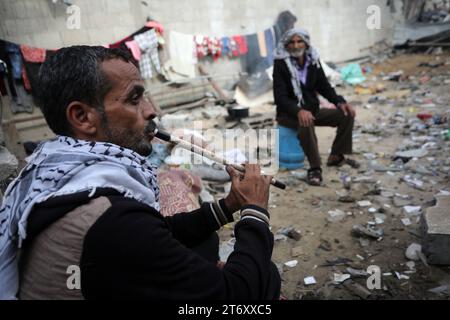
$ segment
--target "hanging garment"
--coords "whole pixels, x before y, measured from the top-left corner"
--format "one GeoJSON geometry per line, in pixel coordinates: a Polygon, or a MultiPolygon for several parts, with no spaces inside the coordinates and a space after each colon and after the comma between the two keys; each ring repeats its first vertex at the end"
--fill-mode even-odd
{"type": "Polygon", "coordinates": [[[247,44],[248,50],[246,55],[241,56],[241,61],[243,65],[243,69],[250,75],[257,73],[264,70],[259,66],[262,59],[260,54],[257,33],[245,36],[247,44]]]}
{"type": "Polygon", "coordinates": [[[209,51],[214,60],[217,60],[221,55],[222,50],[221,43],[220,39],[216,37],[211,37],[209,43],[209,51]]]}
{"type": "Polygon", "coordinates": [[[248,50],[247,37],[243,36],[233,36],[233,39],[236,43],[239,55],[244,55],[248,53],[248,50]]]}
{"type": "Polygon", "coordinates": [[[135,38],[134,37],[145,32],[149,30],[149,28],[145,26],[136,31],[132,35],[128,36],[127,37],[112,44],[109,44],[108,48],[119,48],[124,49],[126,50],[127,48],[125,44],[126,42],[131,41],[135,38]]]}
{"type": "MultiPolygon", "coordinates": [[[[6,64],[7,68],[7,72],[6,77],[9,93],[13,99],[17,97],[17,92],[15,86],[15,82],[21,77],[16,73],[20,71],[17,69],[18,65],[21,69],[21,61],[20,50],[18,46],[12,43],[6,41],[0,40],[0,59],[6,64]],[[19,49],[18,54],[13,53],[18,51],[19,49]],[[14,65],[12,64],[14,60],[14,65]]],[[[8,91],[5,86],[6,91],[5,95],[8,95],[8,91]]]]}
{"type": "Polygon", "coordinates": [[[28,77],[28,75],[25,68],[25,64],[22,68],[22,75],[24,86],[24,87],[27,91],[31,91],[32,89],[30,81],[28,77]]]}
{"type": "Polygon", "coordinates": [[[246,40],[248,49],[247,55],[241,58],[241,62],[244,70],[251,75],[259,73],[264,71],[269,68],[273,65],[274,57],[275,45],[274,32],[271,28],[259,33],[246,36],[246,40]]]}
{"type": "Polygon", "coordinates": [[[9,57],[10,62],[12,67],[12,74],[15,80],[19,80],[21,79],[22,67],[22,59],[20,51],[20,47],[16,44],[8,42],[6,42],[5,49],[9,57]]]}
{"type": "Polygon", "coordinates": [[[156,31],[153,29],[142,34],[135,36],[134,40],[138,45],[141,51],[141,57],[139,61],[139,65],[142,77],[145,79],[151,79],[153,76],[152,67],[152,63],[158,73],[161,73],[161,68],[159,60],[158,51],[158,40],[156,35],[156,31]]]}
{"type": "Polygon", "coordinates": [[[267,51],[266,46],[265,33],[263,32],[258,32],[257,34],[259,50],[260,50],[260,56],[264,58],[267,57],[267,51]]]}
{"type": "Polygon", "coordinates": [[[273,27],[264,31],[265,37],[265,42],[267,51],[267,55],[266,59],[269,66],[272,66],[274,63],[274,52],[276,47],[275,42],[275,33],[273,27]]]}
{"type": "MultiPolygon", "coordinates": [[[[29,62],[25,60],[23,62],[24,70],[25,74],[26,72],[26,76],[24,80],[25,88],[30,91],[31,88],[31,92],[34,96],[37,92],[35,91],[38,86],[38,76],[40,68],[42,64],[43,63],[39,63],[29,62]],[[25,84],[28,82],[30,84],[25,84]]],[[[48,58],[55,54],[57,52],[54,50],[46,50],[45,56],[48,58]]]]}
{"type": "Polygon", "coordinates": [[[140,61],[141,57],[141,50],[139,47],[138,43],[135,40],[124,42],[127,47],[131,52],[133,56],[136,61],[140,61]]]}
{"type": "Polygon", "coordinates": [[[46,50],[41,48],[36,48],[25,45],[21,45],[20,48],[23,57],[25,61],[35,63],[42,63],[45,61],[46,55],[46,50]]]}
{"type": "Polygon", "coordinates": [[[170,34],[169,46],[170,60],[166,62],[164,66],[166,78],[171,81],[175,81],[187,78],[192,78],[196,76],[195,66],[197,62],[197,50],[196,43],[194,40],[194,36],[173,31],[171,31],[170,34]]]}
{"type": "Polygon", "coordinates": [[[196,54],[199,59],[203,58],[209,54],[209,39],[207,36],[197,35],[194,38],[195,43],[196,47],[196,54]]]}
{"type": "Polygon", "coordinates": [[[224,37],[221,39],[222,51],[222,55],[224,56],[229,55],[230,51],[231,53],[230,46],[230,38],[228,37],[224,37]]]}
{"type": "Polygon", "coordinates": [[[162,24],[158,22],[154,21],[150,21],[146,23],[145,26],[146,27],[153,29],[154,28],[159,34],[163,35],[164,33],[164,28],[162,24]]]}
{"type": "Polygon", "coordinates": [[[231,39],[230,37],[230,56],[236,57],[239,56],[239,49],[237,44],[233,36],[231,39]]]}

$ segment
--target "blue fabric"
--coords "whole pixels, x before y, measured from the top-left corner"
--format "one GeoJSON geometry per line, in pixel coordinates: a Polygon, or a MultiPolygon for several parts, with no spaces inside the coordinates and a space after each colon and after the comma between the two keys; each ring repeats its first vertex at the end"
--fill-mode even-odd
{"type": "Polygon", "coordinates": [[[20,47],[16,44],[7,42],[5,46],[5,49],[9,56],[12,67],[12,73],[15,80],[19,80],[22,79],[22,59],[20,51],[20,47]]]}
{"type": "Polygon", "coordinates": [[[265,37],[266,46],[267,52],[267,59],[266,57],[267,63],[271,66],[272,66],[274,62],[274,53],[275,47],[276,49],[274,35],[272,31],[272,28],[271,28],[264,31],[265,37]]]}
{"type": "Polygon", "coordinates": [[[269,68],[273,65],[274,58],[275,42],[270,28],[264,31],[267,55],[268,53],[267,57],[261,57],[257,34],[252,34],[246,36],[248,51],[247,55],[242,57],[244,68],[250,75],[259,73],[264,71],[269,68]]]}

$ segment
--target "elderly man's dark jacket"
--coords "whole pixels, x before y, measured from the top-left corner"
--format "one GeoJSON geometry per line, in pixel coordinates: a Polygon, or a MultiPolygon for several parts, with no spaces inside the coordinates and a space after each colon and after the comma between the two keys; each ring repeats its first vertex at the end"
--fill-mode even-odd
{"type": "MultiPolygon", "coordinates": [[[[277,119],[280,125],[294,128],[298,127],[297,115],[300,110],[298,98],[296,96],[292,84],[290,72],[284,60],[275,60],[273,72],[274,97],[277,108],[277,119]]],[[[322,67],[311,64],[308,67],[308,72],[305,85],[302,84],[303,104],[301,108],[312,112],[313,115],[317,114],[320,108],[319,94],[335,105],[346,102],[344,98],[338,95],[326,77],[322,67]]]]}

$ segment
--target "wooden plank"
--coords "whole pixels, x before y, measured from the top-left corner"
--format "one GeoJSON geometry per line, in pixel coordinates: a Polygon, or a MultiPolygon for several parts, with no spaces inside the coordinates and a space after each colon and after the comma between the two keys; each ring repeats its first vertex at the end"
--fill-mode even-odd
{"type": "Polygon", "coordinates": [[[173,113],[178,111],[187,110],[193,109],[199,107],[204,106],[206,102],[208,102],[209,99],[207,98],[203,98],[203,99],[190,103],[183,105],[175,106],[162,109],[160,114],[163,115],[170,113],[173,113]]]}
{"type": "Polygon", "coordinates": [[[228,103],[230,100],[220,87],[209,75],[203,67],[203,66],[199,64],[198,67],[199,71],[202,75],[207,76],[207,78],[212,87],[215,89],[219,96],[221,100],[222,100],[226,103],[228,103]]]}

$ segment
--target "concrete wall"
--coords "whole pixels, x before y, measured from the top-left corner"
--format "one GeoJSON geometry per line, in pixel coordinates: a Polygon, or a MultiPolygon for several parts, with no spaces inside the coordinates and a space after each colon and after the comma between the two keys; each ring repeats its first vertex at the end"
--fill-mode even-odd
{"type": "Polygon", "coordinates": [[[162,22],[168,30],[174,30],[187,33],[211,35],[217,36],[252,33],[263,30],[273,24],[279,12],[290,9],[299,19],[296,26],[303,26],[310,30],[313,42],[326,60],[344,60],[361,55],[360,48],[366,47],[385,37],[389,38],[392,28],[392,19],[385,0],[228,0],[166,0],[162,1],[120,0],[70,0],[81,9],[81,30],[68,30],[66,26],[67,14],[65,5],[59,0],[56,5],[50,0],[0,0],[0,37],[13,41],[41,47],[52,48],[75,44],[100,44],[109,43],[120,39],[142,26],[147,16],[162,22]],[[367,7],[374,4],[382,9],[382,30],[371,31],[366,28],[367,7]]]}
{"type": "MultiPolygon", "coordinates": [[[[361,49],[385,38],[390,39],[393,21],[385,0],[163,0],[69,0],[81,8],[81,30],[68,30],[66,26],[67,14],[65,5],[59,0],[56,5],[50,0],[0,0],[0,38],[45,48],[56,48],[76,44],[107,44],[119,40],[137,30],[145,23],[147,16],[159,21],[168,29],[186,33],[219,36],[254,33],[272,26],[281,11],[290,10],[298,17],[297,25],[309,29],[313,43],[326,61],[340,61],[361,56],[365,54],[361,49]],[[367,7],[374,4],[382,9],[382,30],[367,30],[366,23],[368,16],[367,7]]],[[[240,69],[239,59],[221,58],[218,63],[206,63],[206,68],[211,74],[218,75],[237,74],[240,69]]]]}

